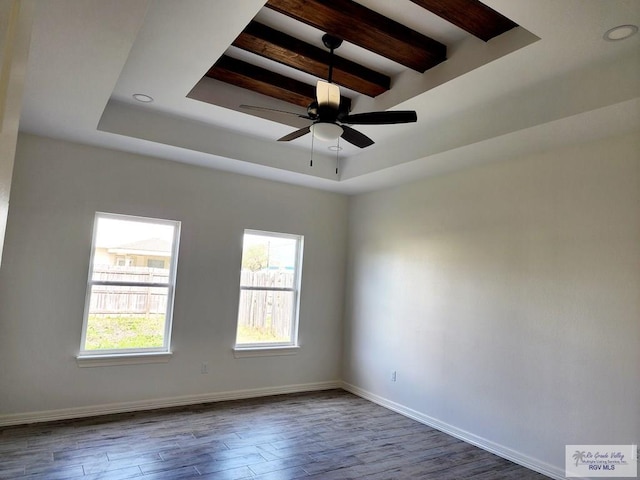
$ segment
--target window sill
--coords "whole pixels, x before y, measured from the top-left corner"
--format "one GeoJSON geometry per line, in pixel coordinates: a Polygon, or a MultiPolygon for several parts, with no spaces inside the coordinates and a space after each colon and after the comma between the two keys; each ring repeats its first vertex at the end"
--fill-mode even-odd
{"type": "Polygon", "coordinates": [[[151,353],[98,355],[80,355],[75,358],[79,367],[115,366],[120,365],[148,364],[155,363],[167,363],[172,356],[172,352],[155,352],[151,353]]]}
{"type": "Polygon", "coordinates": [[[300,349],[300,346],[273,346],[257,347],[254,346],[250,347],[233,347],[234,358],[239,358],[262,357],[269,356],[278,356],[293,355],[297,354],[300,349]]]}

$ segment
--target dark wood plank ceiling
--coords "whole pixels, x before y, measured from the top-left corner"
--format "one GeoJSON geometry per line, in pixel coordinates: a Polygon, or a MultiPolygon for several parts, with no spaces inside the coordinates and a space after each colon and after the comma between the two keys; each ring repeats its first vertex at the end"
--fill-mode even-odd
{"type": "MultiPolygon", "coordinates": [[[[406,67],[422,73],[446,60],[446,46],[441,43],[386,17],[351,0],[268,0],[265,7],[382,56],[406,67]]],[[[328,76],[329,52],[253,20],[234,41],[233,46],[325,80],[328,76]]],[[[315,98],[315,86],[228,56],[224,54],[205,76],[306,108],[315,98]]],[[[411,0],[411,1],[486,42],[518,25],[477,0],[411,0]]],[[[391,79],[386,75],[336,55],[334,59],[333,81],[355,92],[374,97],[391,89],[391,79]]],[[[348,109],[351,100],[343,97],[341,107],[348,109]]]]}
{"type": "Polygon", "coordinates": [[[401,24],[350,0],[269,0],[265,6],[325,32],[383,56],[421,73],[446,60],[446,46],[401,24]]]}
{"type": "MultiPolygon", "coordinates": [[[[330,52],[301,41],[291,36],[254,21],[252,21],[236,39],[233,43],[234,46],[297,69],[322,79],[327,79],[330,60],[330,52]]],[[[387,76],[336,55],[334,59],[333,82],[360,93],[373,97],[385,92],[390,88],[390,78],[387,76]]]]}
{"type": "MultiPolygon", "coordinates": [[[[316,88],[313,86],[231,57],[224,54],[206,74],[207,77],[222,81],[266,95],[283,100],[289,103],[306,108],[315,100],[316,88]]],[[[341,107],[349,111],[351,99],[341,96],[341,107]]]]}
{"type": "Polygon", "coordinates": [[[475,0],[410,0],[414,3],[426,9],[477,37],[485,41],[488,41],[497,36],[517,26],[517,24],[479,1],[475,0]]]}

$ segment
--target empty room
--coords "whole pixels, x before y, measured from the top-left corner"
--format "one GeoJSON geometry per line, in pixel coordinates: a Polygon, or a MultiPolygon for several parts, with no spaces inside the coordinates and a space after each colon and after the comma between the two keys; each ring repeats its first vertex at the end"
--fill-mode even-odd
{"type": "Polygon", "coordinates": [[[640,431],[640,1],[633,0],[0,0],[0,479],[62,480],[187,479],[494,479],[637,478],[640,431]]]}

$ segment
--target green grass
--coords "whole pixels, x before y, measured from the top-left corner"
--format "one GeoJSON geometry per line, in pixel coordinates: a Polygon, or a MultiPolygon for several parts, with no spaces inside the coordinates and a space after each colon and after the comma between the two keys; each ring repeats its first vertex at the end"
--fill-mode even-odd
{"type": "Polygon", "coordinates": [[[143,315],[138,316],[128,315],[114,316],[89,315],[85,350],[96,350],[142,348],[162,347],[164,334],[165,318],[161,313],[147,317],[143,315]]]}
{"type": "Polygon", "coordinates": [[[240,344],[253,343],[282,342],[288,342],[290,338],[282,337],[278,337],[266,329],[251,328],[251,327],[241,325],[238,329],[237,338],[236,342],[240,344]]]}
{"type": "MultiPolygon", "coordinates": [[[[163,347],[164,326],[165,322],[164,315],[151,315],[147,318],[143,315],[111,315],[107,316],[99,315],[89,315],[85,350],[102,350],[163,347]]],[[[276,336],[267,329],[252,328],[247,326],[240,326],[238,331],[237,342],[241,344],[257,343],[288,342],[289,338],[276,336]]]]}

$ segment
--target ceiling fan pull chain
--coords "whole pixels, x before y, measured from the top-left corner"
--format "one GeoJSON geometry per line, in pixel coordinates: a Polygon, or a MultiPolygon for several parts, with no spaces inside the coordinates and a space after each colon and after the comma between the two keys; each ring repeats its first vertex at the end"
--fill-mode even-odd
{"type": "Polygon", "coordinates": [[[313,167],[313,160],[314,142],[314,135],[312,135],[311,138],[311,152],[310,167],[313,167]]]}
{"type": "Polygon", "coordinates": [[[339,169],[339,160],[340,142],[340,138],[339,136],[337,140],[336,155],[336,170],[335,168],[336,175],[338,175],[339,169]]]}

